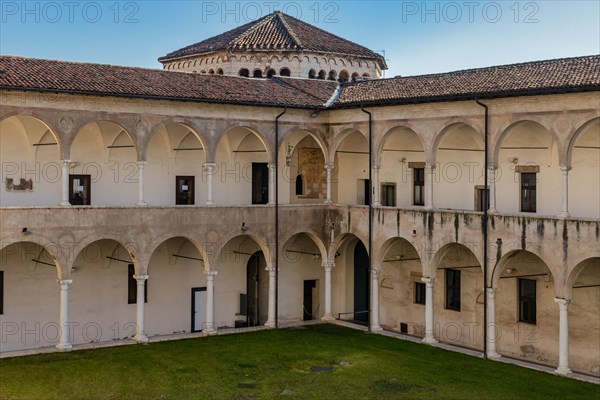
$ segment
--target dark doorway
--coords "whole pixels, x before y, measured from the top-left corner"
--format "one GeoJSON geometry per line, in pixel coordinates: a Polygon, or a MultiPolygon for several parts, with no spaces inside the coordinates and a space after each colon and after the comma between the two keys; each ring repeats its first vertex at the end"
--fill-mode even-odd
{"type": "Polygon", "coordinates": [[[252,204],[268,204],[268,179],[268,167],[267,163],[252,163],[252,204]]]}
{"type": "Polygon", "coordinates": [[[194,197],[195,189],[195,176],[176,176],[176,205],[194,205],[195,203],[194,197]]]}
{"type": "Polygon", "coordinates": [[[71,205],[91,205],[91,175],[69,175],[69,201],[71,205]]]}
{"type": "Polygon", "coordinates": [[[365,247],[362,242],[359,241],[356,245],[354,251],[354,320],[359,322],[368,323],[369,319],[369,296],[370,292],[369,283],[369,256],[365,247]]]}
{"type": "Polygon", "coordinates": [[[261,291],[261,268],[263,271],[266,265],[263,253],[264,252],[260,251],[253,254],[248,261],[247,266],[247,276],[246,299],[246,310],[247,326],[257,326],[262,325],[261,316],[261,303],[260,299],[261,291]]]}
{"type": "Polygon", "coordinates": [[[303,321],[311,320],[315,319],[314,311],[313,306],[313,300],[315,295],[316,285],[316,280],[304,280],[303,311],[303,321]]]}

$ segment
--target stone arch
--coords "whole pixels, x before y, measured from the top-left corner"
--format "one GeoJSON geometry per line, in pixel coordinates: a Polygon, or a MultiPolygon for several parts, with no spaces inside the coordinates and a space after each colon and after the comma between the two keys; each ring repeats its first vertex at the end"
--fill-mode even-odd
{"type": "MultiPolygon", "coordinates": [[[[70,266],[66,260],[64,262],[64,256],[62,247],[56,243],[51,241],[39,240],[43,238],[29,237],[25,239],[3,240],[0,244],[0,252],[4,252],[8,250],[12,247],[18,247],[20,248],[28,243],[41,248],[42,250],[47,252],[51,260],[55,265],[58,280],[70,278],[70,266]]],[[[30,257],[25,254],[21,254],[21,260],[24,261],[34,261],[29,259],[30,257]]],[[[11,251],[8,255],[17,254],[11,251]]]]}
{"type": "Polygon", "coordinates": [[[235,129],[240,128],[247,130],[251,134],[255,135],[264,147],[267,153],[267,158],[272,162],[274,158],[273,150],[269,141],[266,136],[261,133],[258,128],[250,125],[240,124],[233,124],[226,128],[223,132],[218,135],[218,139],[212,153],[208,159],[214,159],[217,150],[227,136],[231,131],[235,129]]]}
{"type": "Polygon", "coordinates": [[[351,241],[356,240],[362,242],[365,246],[368,254],[370,250],[368,244],[368,238],[362,237],[364,236],[356,232],[351,233],[343,233],[336,236],[329,246],[328,256],[330,260],[335,259],[338,251],[341,247],[351,241]]]}
{"type": "Polygon", "coordinates": [[[131,263],[134,264],[136,274],[141,274],[143,271],[144,265],[139,253],[139,245],[134,241],[126,237],[124,237],[111,233],[95,233],[88,236],[79,241],[76,246],[72,249],[74,262],[80,254],[88,247],[103,240],[115,242],[117,246],[121,246],[127,253],[131,259],[131,263]]]}
{"type": "Polygon", "coordinates": [[[285,246],[290,240],[299,235],[304,235],[311,239],[312,241],[318,249],[322,260],[323,261],[327,260],[329,255],[328,256],[327,248],[325,244],[317,234],[312,231],[304,230],[301,229],[289,234],[282,242],[285,245],[283,246],[285,249],[285,246]]]}
{"type": "Polygon", "coordinates": [[[600,256],[595,257],[590,257],[580,261],[577,263],[568,276],[564,290],[564,298],[568,299],[572,299],[572,291],[573,287],[577,280],[580,276],[583,270],[587,268],[594,268],[598,270],[598,284],[600,284],[600,256]]]}
{"type": "MultiPolygon", "coordinates": [[[[45,120],[44,116],[41,115],[35,112],[29,112],[26,114],[16,111],[1,116],[0,120],[0,124],[11,118],[15,118],[24,117],[32,118],[41,124],[46,127],[58,144],[57,143],[58,148],[59,156],[64,159],[65,157],[65,151],[64,140],[58,133],[51,123],[45,120]]],[[[29,143],[32,145],[34,143],[29,143]]]]}
{"type": "Polygon", "coordinates": [[[439,266],[443,261],[447,259],[452,263],[459,263],[462,261],[469,263],[473,262],[477,262],[480,270],[483,274],[483,263],[480,255],[475,254],[475,252],[464,244],[457,242],[452,242],[442,245],[434,255],[429,264],[423,269],[430,277],[434,277],[439,266]],[[459,254],[461,251],[467,253],[464,255],[459,254]]]}
{"type": "Polygon", "coordinates": [[[572,133],[568,139],[568,146],[566,154],[566,159],[565,163],[567,167],[572,167],[572,158],[575,145],[579,138],[585,133],[588,128],[598,125],[598,133],[600,137],[600,117],[596,117],[587,121],[580,126],[572,133]]]}
{"type": "Polygon", "coordinates": [[[497,164],[499,161],[499,155],[503,142],[513,133],[514,129],[521,126],[525,124],[532,124],[543,129],[551,136],[553,144],[558,146],[559,140],[555,133],[543,120],[535,118],[530,118],[512,122],[506,126],[500,129],[500,134],[493,145],[492,159],[489,161],[497,164]]]}
{"type": "Polygon", "coordinates": [[[211,153],[210,150],[209,143],[205,135],[201,133],[199,129],[190,121],[172,118],[161,121],[153,126],[152,126],[146,139],[143,143],[142,161],[145,161],[147,156],[147,151],[148,145],[154,136],[160,128],[167,128],[170,124],[180,125],[184,127],[190,131],[201,143],[208,162],[208,157],[211,153]]]}
{"type": "MultiPolygon", "coordinates": [[[[145,258],[149,263],[151,258],[158,248],[168,241],[172,239],[182,239],[192,244],[196,249],[202,258],[203,268],[206,272],[210,270],[210,259],[208,254],[202,243],[201,243],[190,237],[190,235],[182,234],[164,234],[155,239],[148,247],[145,258]]],[[[150,267],[146,264],[142,274],[146,274],[150,272],[148,269],[150,267]]]]}
{"type": "Polygon", "coordinates": [[[462,128],[467,128],[470,137],[476,141],[477,145],[481,147],[480,150],[484,150],[483,147],[484,141],[483,134],[470,124],[465,122],[454,122],[444,127],[436,136],[432,148],[431,158],[430,162],[434,165],[437,159],[437,155],[440,146],[443,141],[453,134],[458,130],[462,128]]]}
{"type": "MultiPolygon", "coordinates": [[[[391,237],[385,240],[377,250],[377,252],[374,257],[374,266],[382,266],[382,264],[386,259],[387,255],[394,246],[400,244],[406,252],[412,252],[416,253],[420,260],[422,267],[423,265],[423,256],[422,256],[418,246],[416,246],[407,239],[402,237],[397,236],[395,237],[391,237]]],[[[402,257],[401,257],[396,260],[399,261],[404,261],[402,257]]]]}
{"type": "MultiPolygon", "coordinates": [[[[540,256],[528,250],[519,249],[515,250],[511,250],[505,253],[496,264],[489,272],[491,281],[489,286],[497,288],[500,279],[505,270],[511,263],[516,262],[522,264],[531,265],[535,263],[542,263],[548,271],[550,279],[556,283],[556,289],[560,288],[561,284],[556,281],[558,275],[552,266],[544,261],[540,256]]],[[[515,271],[512,268],[509,274],[515,271]]]]}
{"type": "Polygon", "coordinates": [[[386,143],[393,134],[400,134],[404,131],[411,135],[415,135],[418,140],[424,155],[425,160],[426,148],[426,142],[423,136],[416,131],[411,127],[407,125],[398,125],[389,129],[385,132],[381,138],[378,143],[373,143],[376,150],[374,157],[374,161],[376,165],[380,165],[382,160],[381,160],[384,149],[386,143]]]}
{"type": "Polygon", "coordinates": [[[216,258],[212,260],[213,270],[215,270],[219,264],[218,260],[219,260],[223,257],[222,253],[226,248],[229,243],[234,239],[244,237],[252,240],[260,249],[263,253],[268,266],[272,266],[274,260],[273,255],[268,245],[266,238],[261,235],[257,233],[251,232],[242,233],[238,230],[229,233],[223,236],[219,242],[219,244],[216,248],[215,256],[216,258]]]}
{"type": "MultiPolygon", "coordinates": [[[[135,148],[137,160],[141,160],[141,147],[139,142],[136,136],[123,124],[121,122],[106,118],[101,119],[89,119],[80,124],[74,132],[74,135],[70,139],[68,143],[68,149],[69,155],[71,155],[73,144],[80,133],[84,129],[88,127],[93,124],[106,123],[114,125],[120,129],[128,136],[135,148]]],[[[98,128],[101,134],[102,134],[100,126],[98,124],[98,128]]]]}
{"type": "Polygon", "coordinates": [[[333,142],[330,147],[329,162],[334,162],[333,158],[343,142],[347,138],[351,135],[357,132],[368,142],[368,138],[363,132],[356,128],[347,128],[338,133],[335,137],[333,142]]]}

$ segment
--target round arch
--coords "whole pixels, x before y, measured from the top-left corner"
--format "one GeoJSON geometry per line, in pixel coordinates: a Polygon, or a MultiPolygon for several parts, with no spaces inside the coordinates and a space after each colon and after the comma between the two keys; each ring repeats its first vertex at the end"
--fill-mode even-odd
{"type": "Polygon", "coordinates": [[[565,161],[567,167],[572,167],[572,158],[575,145],[578,140],[590,127],[593,129],[594,125],[597,125],[596,129],[598,130],[599,138],[600,141],[600,117],[596,117],[584,123],[574,131],[568,140],[568,146],[566,156],[566,163],[565,161]]]}
{"type": "Polygon", "coordinates": [[[262,144],[266,151],[268,160],[273,161],[273,150],[269,141],[257,128],[252,126],[241,124],[235,124],[227,127],[224,131],[219,134],[215,147],[213,151],[216,153],[218,148],[221,146],[226,137],[230,134],[232,130],[239,129],[243,129],[247,130],[251,134],[255,135],[262,144]]]}
{"type": "Polygon", "coordinates": [[[479,150],[486,150],[483,148],[484,144],[484,139],[482,133],[470,124],[463,122],[456,122],[446,126],[436,135],[435,140],[432,147],[431,158],[431,163],[435,164],[440,145],[450,136],[456,133],[461,129],[466,129],[467,130],[466,134],[474,140],[479,150]]]}
{"type": "Polygon", "coordinates": [[[109,119],[88,119],[78,126],[74,134],[70,139],[69,144],[65,143],[66,146],[68,146],[68,153],[70,157],[73,150],[73,145],[77,138],[83,130],[87,128],[93,124],[97,124],[99,132],[102,136],[102,129],[99,124],[103,123],[113,125],[117,127],[122,131],[118,133],[124,132],[128,138],[129,138],[135,149],[136,155],[138,161],[142,160],[141,157],[141,148],[136,136],[134,135],[120,122],[109,119]]]}
{"type": "Polygon", "coordinates": [[[500,129],[500,134],[493,145],[493,159],[490,160],[490,162],[499,163],[499,155],[502,145],[509,136],[514,133],[514,129],[522,126],[526,124],[533,124],[533,125],[543,129],[552,139],[552,144],[558,145],[559,141],[554,131],[544,123],[544,121],[537,119],[531,118],[512,122],[506,126],[500,129]]]}
{"type": "MultiPolygon", "coordinates": [[[[440,265],[446,260],[452,264],[457,263],[466,262],[468,263],[477,262],[479,269],[483,274],[483,264],[480,256],[476,255],[470,248],[461,243],[455,242],[451,242],[443,245],[439,249],[434,255],[429,266],[427,266],[423,269],[428,273],[428,276],[435,276],[435,274],[440,265]]],[[[469,267],[475,267],[473,264],[469,267]]]]}
{"type": "MultiPolygon", "coordinates": [[[[191,243],[198,252],[202,260],[203,266],[203,270],[210,271],[210,260],[207,252],[202,244],[189,236],[185,234],[164,234],[156,238],[148,247],[148,251],[145,258],[147,259],[149,264],[151,258],[155,253],[158,248],[163,245],[167,242],[173,239],[183,239],[184,243],[187,242],[191,243]]],[[[149,265],[146,265],[142,273],[143,274],[149,273],[149,265]]]]}
{"type": "Polygon", "coordinates": [[[146,161],[148,146],[153,138],[161,128],[167,129],[168,125],[177,125],[182,126],[189,130],[199,141],[202,144],[203,150],[207,159],[210,152],[209,144],[205,136],[189,121],[183,120],[182,122],[181,120],[169,119],[160,122],[152,126],[146,139],[143,143],[142,161],[146,161]]]}
{"type": "Polygon", "coordinates": [[[375,162],[378,166],[380,164],[385,145],[392,136],[396,134],[400,134],[404,131],[409,134],[413,135],[417,138],[423,152],[425,152],[425,142],[424,138],[411,127],[404,125],[400,125],[391,128],[386,131],[382,136],[378,143],[376,143],[376,151],[374,155],[375,157],[375,162]]]}
{"type": "Polygon", "coordinates": [[[284,243],[283,248],[285,248],[288,243],[297,236],[304,235],[310,239],[315,245],[319,251],[322,262],[328,259],[327,249],[323,241],[319,237],[318,235],[311,231],[302,230],[298,230],[288,235],[286,239],[282,241],[284,243]]]}
{"type": "MultiPolygon", "coordinates": [[[[64,147],[63,139],[56,133],[58,132],[52,125],[52,124],[44,120],[44,117],[34,112],[26,114],[16,111],[3,115],[0,119],[0,125],[6,121],[11,118],[18,118],[23,117],[32,118],[44,126],[51,134],[57,143],[59,156],[64,158],[65,145],[64,147]]],[[[33,145],[33,143],[30,144],[33,145]]]]}

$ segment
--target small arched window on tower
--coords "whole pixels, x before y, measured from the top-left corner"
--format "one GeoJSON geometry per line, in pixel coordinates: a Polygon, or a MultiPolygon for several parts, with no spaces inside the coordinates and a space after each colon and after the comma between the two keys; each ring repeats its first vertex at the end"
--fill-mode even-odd
{"type": "Polygon", "coordinates": [[[273,69],[269,69],[267,72],[267,78],[271,78],[276,75],[276,71],[273,69]]]}
{"type": "Polygon", "coordinates": [[[249,77],[249,70],[247,68],[243,68],[239,70],[239,76],[244,77],[249,77]]]}
{"type": "Polygon", "coordinates": [[[214,69],[210,69],[209,72],[210,75],[214,75],[215,72],[214,69]]]}
{"type": "Polygon", "coordinates": [[[354,72],[352,75],[352,81],[355,82],[360,75],[358,74],[360,73],[354,72]]]}
{"type": "Polygon", "coordinates": [[[370,79],[370,75],[367,73],[363,73],[362,77],[365,79],[370,79]]]}
{"type": "Polygon", "coordinates": [[[223,69],[219,68],[217,71],[218,76],[219,75],[223,75],[224,74],[223,69]]]}
{"type": "Polygon", "coordinates": [[[291,72],[289,68],[285,67],[280,70],[280,76],[289,77],[291,76],[291,72]]]}
{"type": "Polygon", "coordinates": [[[312,68],[309,72],[308,77],[310,79],[316,79],[316,71],[313,69],[312,68]]]}
{"type": "Polygon", "coordinates": [[[324,80],[326,77],[326,72],[325,70],[321,70],[318,75],[318,79],[324,80]]]}
{"type": "Polygon", "coordinates": [[[300,175],[297,175],[295,183],[295,194],[298,196],[304,195],[304,179],[302,174],[298,174],[300,175]]]}
{"type": "Polygon", "coordinates": [[[337,78],[337,72],[335,70],[331,70],[329,73],[329,75],[328,79],[331,80],[336,80],[337,78]]]}
{"type": "Polygon", "coordinates": [[[256,69],[255,71],[254,69],[253,76],[255,78],[261,78],[263,77],[262,72],[260,69],[256,69]]]}

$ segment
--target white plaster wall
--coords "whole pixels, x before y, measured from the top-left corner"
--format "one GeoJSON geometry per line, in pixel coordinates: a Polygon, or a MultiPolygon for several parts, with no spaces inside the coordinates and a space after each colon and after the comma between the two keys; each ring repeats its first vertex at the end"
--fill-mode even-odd
{"type": "Polygon", "coordinates": [[[61,200],[62,164],[61,165],[58,145],[40,146],[33,146],[39,143],[56,143],[56,139],[41,122],[31,117],[21,116],[9,118],[0,122],[0,160],[2,175],[0,191],[0,206],[27,206],[58,205],[61,200]],[[6,186],[6,178],[12,178],[15,185],[20,185],[20,179],[33,180],[33,191],[9,191],[6,186]]]}
{"type": "Polygon", "coordinates": [[[69,313],[70,322],[75,323],[74,334],[71,340],[73,344],[115,340],[130,337],[135,332],[136,320],[136,304],[128,304],[128,263],[106,259],[107,256],[126,260],[130,259],[124,248],[112,240],[100,240],[89,245],[78,255],[73,265],[75,269],[70,276],[73,282],[70,286],[69,301],[70,306],[69,313]]]}
{"type": "Polygon", "coordinates": [[[344,204],[354,205],[358,204],[358,179],[369,179],[368,146],[366,139],[359,132],[355,132],[344,139],[336,154],[337,198],[337,203],[344,204]]]}
{"type": "Polygon", "coordinates": [[[216,203],[222,205],[247,205],[252,204],[252,163],[268,163],[269,160],[263,144],[256,135],[244,128],[234,128],[221,140],[218,146],[216,155],[217,171],[214,179],[215,189],[214,187],[216,203]],[[242,151],[235,154],[234,151],[242,151]]]}
{"type": "Polygon", "coordinates": [[[596,124],[585,131],[578,139],[573,150],[572,169],[569,174],[569,213],[574,217],[600,218],[600,127],[596,124]]]}
{"type": "Polygon", "coordinates": [[[600,285],[600,259],[596,259],[595,265],[589,265],[581,272],[574,285],[572,298],[569,307],[569,359],[571,369],[593,375],[600,376],[600,346],[596,345],[600,342],[600,287],[592,285],[600,285]],[[593,286],[589,287],[575,288],[579,286],[593,286]]]}
{"type": "Polygon", "coordinates": [[[508,160],[514,157],[518,159],[517,165],[524,165],[539,166],[537,189],[537,215],[556,215],[560,212],[561,204],[561,173],[559,168],[557,148],[549,133],[537,124],[527,122],[514,127],[502,143],[501,147],[512,147],[508,149],[501,149],[498,158],[499,170],[496,179],[496,199],[498,211],[506,213],[520,213],[520,174],[515,172],[515,164],[508,160]]]}
{"type": "Polygon", "coordinates": [[[148,302],[145,306],[145,331],[148,336],[170,334],[191,331],[192,317],[191,311],[192,295],[192,288],[206,287],[206,277],[204,273],[204,266],[202,262],[173,256],[175,254],[186,257],[201,258],[197,249],[187,240],[180,238],[175,238],[161,244],[156,250],[150,260],[148,271],[148,302]]]}
{"type": "Polygon", "coordinates": [[[279,284],[280,282],[279,299],[279,317],[281,322],[296,321],[301,321],[303,318],[303,307],[304,285],[304,280],[317,280],[317,298],[313,298],[313,308],[315,319],[319,319],[324,315],[325,285],[324,286],[325,274],[324,269],[321,265],[322,261],[320,256],[316,256],[289,252],[285,250],[303,251],[318,254],[318,250],[311,240],[305,236],[301,235],[284,247],[284,251],[280,259],[279,284]]]}
{"type": "Polygon", "coordinates": [[[176,181],[176,176],[195,176],[195,205],[204,205],[207,200],[207,177],[203,170],[203,165],[206,161],[206,150],[173,150],[177,149],[203,149],[203,146],[197,137],[185,126],[177,124],[171,124],[166,127],[159,128],[150,141],[147,152],[147,163],[145,169],[145,201],[151,205],[175,205],[176,181]]]}
{"type": "Polygon", "coordinates": [[[55,345],[59,340],[60,289],[57,283],[57,273],[54,267],[33,262],[32,259],[40,259],[45,262],[52,262],[51,258],[40,246],[27,242],[9,246],[2,249],[1,256],[0,270],[4,271],[4,296],[3,313],[0,317],[1,334],[0,339],[0,351],[4,352],[42,347],[55,345]]]}
{"type": "Polygon", "coordinates": [[[415,304],[415,282],[421,282],[421,265],[419,260],[412,260],[403,262],[397,261],[382,263],[382,268],[379,291],[380,295],[380,324],[386,329],[400,332],[400,324],[404,323],[408,324],[408,334],[419,337],[424,337],[424,320],[425,306],[421,304],[415,304]]]}
{"type": "MultiPolygon", "coordinates": [[[[508,356],[556,366],[558,361],[559,306],[554,301],[556,294],[553,280],[547,277],[529,277],[536,280],[536,292],[537,324],[531,324],[518,321],[518,304],[517,279],[511,278],[499,280],[496,302],[497,346],[497,351],[501,354],[508,356]]],[[[543,263],[520,252],[506,267],[516,270],[511,274],[515,276],[549,272],[543,263]]],[[[511,276],[504,273],[503,276],[511,276]]]]}
{"type": "Polygon", "coordinates": [[[90,175],[91,183],[91,205],[114,206],[133,205],[137,202],[138,178],[137,157],[135,148],[108,148],[108,146],[118,146],[133,145],[132,141],[120,127],[112,123],[99,121],[89,124],[82,128],[75,138],[71,148],[71,163],[70,174],[77,174],[90,175]]]}

